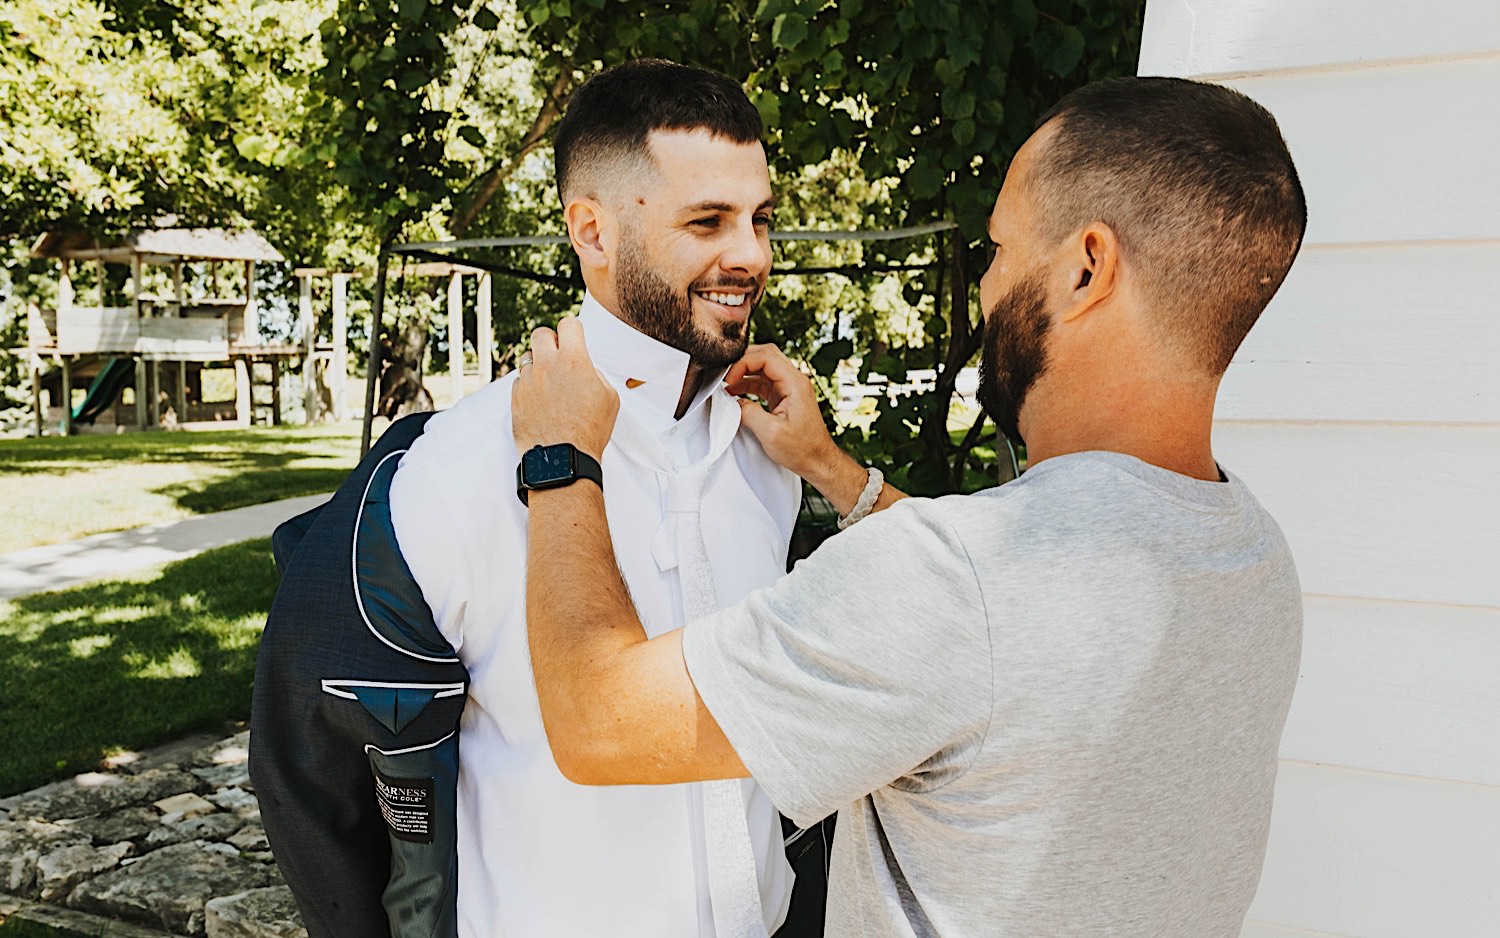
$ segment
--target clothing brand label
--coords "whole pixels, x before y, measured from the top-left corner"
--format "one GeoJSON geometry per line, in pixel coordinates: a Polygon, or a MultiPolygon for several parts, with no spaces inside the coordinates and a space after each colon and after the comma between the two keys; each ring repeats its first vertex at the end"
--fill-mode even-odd
{"type": "Polygon", "coordinates": [[[377,798],[383,816],[393,836],[402,840],[420,843],[431,843],[433,839],[434,783],[433,778],[404,779],[386,776],[377,770],[375,776],[377,798]]]}

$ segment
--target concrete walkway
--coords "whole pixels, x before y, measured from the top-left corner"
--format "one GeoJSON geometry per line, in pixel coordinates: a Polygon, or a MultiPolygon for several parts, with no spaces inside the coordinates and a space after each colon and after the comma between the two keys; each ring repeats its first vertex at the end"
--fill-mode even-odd
{"type": "Polygon", "coordinates": [[[70,542],[0,554],[0,600],[17,598],[31,593],[54,590],[94,580],[114,577],[171,561],[187,558],[204,550],[269,535],[279,523],[328,500],[330,493],[288,499],[171,522],[91,536],[70,542]]]}

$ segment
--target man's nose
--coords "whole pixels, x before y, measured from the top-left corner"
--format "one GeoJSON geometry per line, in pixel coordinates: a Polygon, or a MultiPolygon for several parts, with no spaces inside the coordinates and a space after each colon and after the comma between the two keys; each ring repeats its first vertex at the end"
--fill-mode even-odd
{"type": "Polygon", "coordinates": [[[751,218],[741,223],[737,223],[729,234],[728,241],[720,258],[720,267],[728,271],[741,272],[747,275],[758,277],[765,273],[770,264],[769,240],[764,231],[759,230],[751,218]]]}

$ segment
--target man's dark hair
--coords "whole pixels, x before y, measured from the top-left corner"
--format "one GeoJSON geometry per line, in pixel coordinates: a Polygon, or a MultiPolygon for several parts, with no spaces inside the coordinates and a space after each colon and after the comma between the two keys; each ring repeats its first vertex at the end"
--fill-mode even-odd
{"type": "Polygon", "coordinates": [[[1225,87],[1175,78],[1118,78],[1090,84],[1065,96],[1038,124],[1055,121],[1056,132],[1037,159],[1029,187],[1041,232],[1055,242],[1096,220],[1109,225],[1119,239],[1124,257],[1141,276],[1148,301],[1160,312],[1161,338],[1194,358],[1216,375],[1221,373],[1283,280],[1300,246],[1306,225],[1306,204],[1295,166],[1272,114],[1246,96],[1225,87]]]}
{"type": "Polygon", "coordinates": [[[558,193],[565,203],[571,186],[583,179],[588,172],[612,160],[644,157],[647,137],[652,131],[708,129],[713,135],[743,144],[759,142],[764,128],[759,114],[739,84],[722,73],[655,59],[641,59],[622,64],[595,75],[574,93],[554,136],[554,160],[558,193]]]}

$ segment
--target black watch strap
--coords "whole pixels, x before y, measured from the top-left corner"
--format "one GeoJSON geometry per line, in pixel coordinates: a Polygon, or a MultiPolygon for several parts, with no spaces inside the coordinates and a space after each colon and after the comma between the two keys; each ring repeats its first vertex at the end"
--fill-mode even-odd
{"type": "Polygon", "coordinates": [[[591,456],[575,448],[575,479],[587,479],[593,481],[602,491],[603,486],[602,469],[601,464],[591,456]]]}

